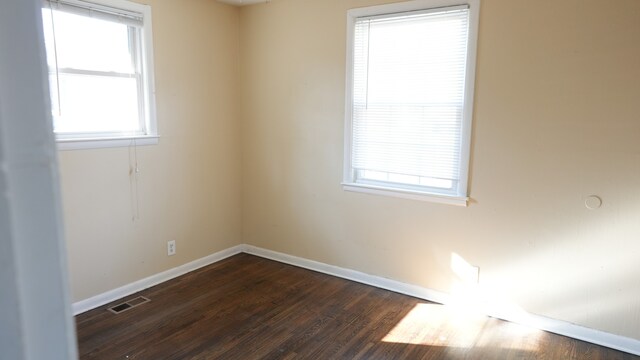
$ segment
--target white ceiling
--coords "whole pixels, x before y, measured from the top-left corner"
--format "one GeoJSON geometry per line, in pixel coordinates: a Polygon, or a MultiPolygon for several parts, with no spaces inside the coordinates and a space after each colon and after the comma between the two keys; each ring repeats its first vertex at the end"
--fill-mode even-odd
{"type": "Polygon", "coordinates": [[[220,2],[238,6],[248,5],[261,3],[265,3],[271,0],[216,0],[220,2]]]}

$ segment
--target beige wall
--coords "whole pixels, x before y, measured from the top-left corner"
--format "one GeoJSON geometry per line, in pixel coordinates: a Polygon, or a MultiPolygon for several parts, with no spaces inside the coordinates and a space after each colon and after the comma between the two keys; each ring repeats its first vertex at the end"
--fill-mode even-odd
{"type": "Polygon", "coordinates": [[[239,9],[208,0],[148,0],[152,8],[156,78],[157,118],[161,137],[159,145],[137,147],[139,171],[138,195],[128,171],[136,154],[134,148],[118,148],[59,152],[64,211],[73,295],[75,301],[87,298],[241,243],[241,198],[239,125],[237,111],[238,93],[239,9]],[[177,255],[167,257],[167,240],[177,240],[177,255]],[[139,208],[139,219],[133,220],[136,200],[139,208]]]}
{"type": "Polygon", "coordinates": [[[450,265],[452,253],[479,267],[482,296],[536,313],[640,340],[640,275],[637,264],[640,242],[640,107],[640,2],[633,0],[546,0],[542,1],[482,0],[470,185],[471,205],[466,208],[342,191],[346,9],[389,1],[385,0],[274,0],[267,4],[238,9],[209,0],[147,0],[153,9],[158,121],[161,135],[160,145],[138,147],[138,195],[129,171],[136,153],[132,147],[60,152],[64,210],[74,300],[82,300],[243,242],[454,294],[459,282],[450,265]],[[591,212],[582,205],[585,195],[601,195],[603,208],[591,212]],[[177,239],[177,256],[166,257],[166,241],[177,239]]]}
{"type": "Polygon", "coordinates": [[[348,192],[341,190],[343,143],[346,9],[385,1],[361,0],[273,0],[267,4],[242,8],[240,15],[243,206],[243,241],[250,244],[447,292],[455,292],[458,280],[450,265],[452,253],[480,267],[480,285],[486,296],[539,314],[630,337],[640,339],[640,274],[637,262],[640,251],[640,13],[640,0],[482,0],[470,185],[471,205],[466,208],[348,192]],[[591,193],[603,198],[601,209],[589,212],[582,202],[591,193]]]}

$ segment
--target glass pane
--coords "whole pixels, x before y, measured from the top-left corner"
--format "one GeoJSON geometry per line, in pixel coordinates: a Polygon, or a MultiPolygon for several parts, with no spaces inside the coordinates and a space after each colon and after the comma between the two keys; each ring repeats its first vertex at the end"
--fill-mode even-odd
{"type": "MultiPolygon", "coordinates": [[[[69,68],[99,71],[106,71],[132,74],[136,72],[132,59],[129,38],[129,26],[122,24],[43,8],[43,21],[48,63],[51,68],[55,68],[57,55],[57,67],[62,68],[69,68]],[[55,30],[55,49],[53,36],[55,30]]],[[[130,31],[136,31],[132,27],[130,31]]]]}
{"type": "Polygon", "coordinates": [[[431,14],[420,17],[376,24],[370,27],[369,42],[368,101],[376,103],[414,104],[419,103],[463,103],[468,22],[467,11],[460,12],[441,15],[431,14]]]}
{"type": "MultiPolygon", "coordinates": [[[[54,107],[53,113],[54,119],[54,128],[56,133],[120,132],[133,133],[142,131],[139,118],[137,82],[135,78],[125,78],[68,74],[60,73],[59,77],[60,93],[60,108],[58,113],[54,107]]],[[[55,85],[55,74],[51,74],[50,79],[50,84],[55,85]]]]}
{"type": "Polygon", "coordinates": [[[459,179],[462,154],[462,134],[469,12],[465,9],[457,11],[446,10],[417,15],[393,14],[381,20],[361,19],[356,24],[354,36],[354,79],[352,121],[352,164],[354,168],[368,170],[363,179],[379,181],[385,173],[387,182],[417,186],[440,188],[448,188],[459,179]]]}

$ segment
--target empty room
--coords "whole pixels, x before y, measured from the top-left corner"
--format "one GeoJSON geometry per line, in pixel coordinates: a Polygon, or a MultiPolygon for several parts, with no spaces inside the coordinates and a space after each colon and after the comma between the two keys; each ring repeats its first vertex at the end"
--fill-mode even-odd
{"type": "Polygon", "coordinates": [[[3,0],[0,4],[0,281],[0,359],[640,359],[640,0],[3,0]]]}

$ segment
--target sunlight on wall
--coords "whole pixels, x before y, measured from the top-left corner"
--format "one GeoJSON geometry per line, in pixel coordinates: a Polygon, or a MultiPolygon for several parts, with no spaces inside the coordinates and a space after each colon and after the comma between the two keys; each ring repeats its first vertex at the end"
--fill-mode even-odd
{"type": "Polygon", "coordinates": [[[502,318],[525,320],[527,324],[531,322],[530,315],[510,299],[504,289],[501,289],[480,284],[479,279],[479,269],[468,262],[461,256],[456,253],[451,253],[451,269],[455,276],[451,283],[451,288],[450,292],[452,296],[451,304],[455,306],[479,313],[486,314],[490,314],[502,318]]]}
{"type": "Polygon", "coordinates": [[[450,266],[454,276],[451,285],[451,302],[447,305],[421,303],[415,306],[381,341],[387,342],[429,346],[439,346],[457,348],[490,347],[530,351],[538,350],[540,338],[543,332],[534,328],[490,319],[484,314],[493,314],[497,316],[521,320],[525,323],[531,323],[530,315],[507,298],[505,293],[499,289],[483,287],[479,283],[479,270],[457,253],[452,253],[450,266]],[[496,339],[503,339],[496,343],[496,339]]]}
{"type": "Polygon", "coordinates": [[[451,269],[458,279],[452,283],[452,293],[476,293],[479,277],[479,269],[470,264],[461,256],[456,253],[451,253],[451,269]]]}

